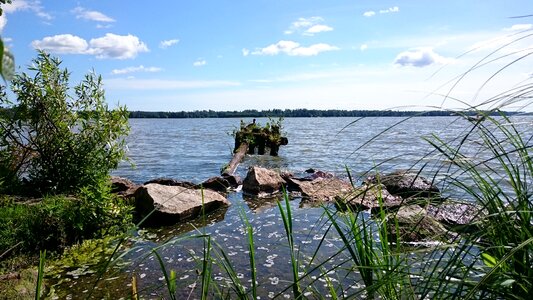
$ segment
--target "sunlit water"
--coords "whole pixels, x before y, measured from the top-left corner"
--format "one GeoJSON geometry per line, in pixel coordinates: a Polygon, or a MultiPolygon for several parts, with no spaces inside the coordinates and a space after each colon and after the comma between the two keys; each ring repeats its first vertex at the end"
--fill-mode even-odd
{"type": "MultiPolygon", "coordinates": [[[[120,266],[112,268],[98,284],[96,291],[92,288],[97,276],[93,275],[78,277],[59,286],[59,294],[73,298],[93,292],[95,297],[128,298],[131,292],[131,277],[137,276],[138,288],[145,297],[166,297],[165,280],[159,264],[151,252],[156,246],[168,272],[173,269],[177,272],[179,299],[198,296],[200,285],[198,272],[201,268],[205,239],[185,237],[197,234],[210,234],[215,248],[221,245],[243,284],[251,286],[248,242],[243,219],[243,213],[254,228],[255,255],[259,280],[259,293],[264,300],[274,296],[291,297],[291,289],[284,290],[291,276],[287,238],[276,202],[244,199],[242,193],[236,192],[227,195],[232,205],[226,210],[218,211],[206,218],[207,226],[202,226],[201,220],[164,228],[143,230],[128,244],[129,250],[120,266]]],[[[400,118],[285,118],[283,131],[289,139],[289,144],[280,148],[279,157],[261,156],[247,156],[236,172],[245,177],[248,166],[257,165],[298,173],[310,168],[332,172],[340,176],[347,176],[346,168],[358,182],[370,171],[376,168],[384,172],[423,166],[430,173],[442,165],[442,158],[431,152],[432,148],[424,139],[434,134],[447,140],[463,135],[473,124],[455,117],[421,117],[412,119],[400,118]]],[[[210,177],[219,175],[221,167],[231,159],[234,140],[230,134],[239,124],[240,119],[131,119],[131,135],[127,138],[129,158],[134,167],[124,162],[114,173],[140,183],[160,176],[199,183],[210,177]]],[[[332,235],[323,240],[326,228],[323,216],[324,208],[304,207],[298,198],[290,202],[292,210],[296,245],[302,264],[307,263],[322,239],[323,245],[315,260],[323,261],[338,251],[341,244],[339,239],[332,235]]],[[[215,266],[213,280],[222,287],[229,280],[226,273],[215,266]]],[[[352,278],[344,287],[355,289],[360,287],[352,278]]],[[[326,290],[326,282],[318,282],[317,286],[326,290]]],[[[259,124],[265,124],[268,119],[258,119],[259,124]]],[[[336,264],[338,257],[324,266],[336,264]]],[[[526,126],[531,126],[530,119],[526,119],[526,126]]],[[[331,277],[336,280],[336,274],[332,271],[331,277]]],[[[215,251],[211,257],[218,257],[215,251]]]]}

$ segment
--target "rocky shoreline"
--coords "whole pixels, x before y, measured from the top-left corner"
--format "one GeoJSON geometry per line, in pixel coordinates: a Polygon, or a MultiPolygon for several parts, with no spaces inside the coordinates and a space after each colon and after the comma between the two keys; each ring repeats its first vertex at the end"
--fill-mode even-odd
{"type": "Polygon", "coordinates": [[[373,215],[385,210],[391,233],[399,233],[402,242],[450,242],[461,232],[476,224],[481,218],[483,211],[480,207],[472,203],[456,201],[444,198],[434,183],[414,172],[399,171],[384,175],[368,177],[360,186],[354,186],[348,181],[326,172],[310,169],[301,177],[287,172],[283,173],[257,166],[251,166],[244,181],[234,176],[226,177],[213,177],[200,184],[195,184],[167,178],[156,179],[137,185],[124,178],[112,177],[112,191],[123,197],[134,201],[138,217],[145,220],[144,225],[153,226],[169,225],[191,219],[218,209],[226,209],[231,204],[227,199],[227,192],[241,188],[246,199],[256,204],[271,203],[285,191],[293,198],[301,198],[301,206],[314,206],[326,203],[334,203],[336,208],[342,211],[368,212],[373,215]]]}

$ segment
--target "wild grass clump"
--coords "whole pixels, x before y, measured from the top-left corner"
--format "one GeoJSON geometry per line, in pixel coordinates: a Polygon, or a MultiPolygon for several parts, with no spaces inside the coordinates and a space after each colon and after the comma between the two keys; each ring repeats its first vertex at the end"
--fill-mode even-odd
{"type": "Polygon", "coordinates": [[[457,169],[444,181],[451,187],[462,192],[465,196],[479,204],[485,215],[480,217],[477,225],[479,230],[464,236],[466,243],[475,246],[477,250],[474,259],[478,264],[475,270],[481,278],[471,282],[465,297],[467,298],[485,296],[521,299],[526,299],[533,290],[533,166],[531,154],[533,146],[533,136],[528,128],[531,124],[517,124],[519,117],[509,118],[503,113],[498,117],[482,115],[483,120],[475,123],[473,130],[466,135],[459,144],[453,146],[434,136],[429,142],[457,169]],[[468,155],[475,144],[479,145],[477,155],[473,157],[468,155]]]}

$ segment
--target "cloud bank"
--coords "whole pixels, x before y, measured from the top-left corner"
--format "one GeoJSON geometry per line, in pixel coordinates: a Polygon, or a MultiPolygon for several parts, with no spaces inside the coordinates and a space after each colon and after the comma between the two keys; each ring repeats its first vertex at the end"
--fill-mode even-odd
{"type": "Polygon", "coordinates": [[[451,61],[451,60],[440,55],[434,52],[432,48],[428,47],[418,48],[402,52],[395,57],[394,64],[402,66],[424,67],[436,64],[445,64],[451,61]]]}
{"type": "MultiPolygon", "coordinates": [[[[330,51],[339,50],[339,48],[328,44],[322,43],[314,44],[307,47],[302,46],[298,43],[293,41],[282,40],[275,44],[272,44],[266,47],[257,49],[250,54],[255,55],[268,55],[272,56],[281,54],[285,54],[291,56],[315,56],[322,52],[326,52],[330,51]]],[[[243,49],[243,54],[248,53],[248,49],[243,49]]]]}
{"type": "Polygon", "coordinates": [[[100,59],[130,59],[134,58],[140,53],[149,51],[148,47],[138,37],[131,35],[119,35],[108,33],[105,36],[92,39],[88,42],[83,38],[70,34],[63,34],[46,37],[41,40],[34,40],[31,44],[34,48],[44,50],[52,53],[69,54],[80,54],[93,55],[100,59]]]}

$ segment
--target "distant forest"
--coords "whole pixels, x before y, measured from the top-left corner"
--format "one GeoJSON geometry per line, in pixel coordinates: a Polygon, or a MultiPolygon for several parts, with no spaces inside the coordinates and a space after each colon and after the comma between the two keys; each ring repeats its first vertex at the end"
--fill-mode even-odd
{"type": "MultiPolygon", "coordinates": [[[[273,117],[399,117],[422,116],[449,116],[458,114],[472,116],[478,114],[474,111],[463,112],[443,111],[404,111],[382,110],[321,110],[299,109],[274,109],[268,110],[218,111],[209,110],[193,111],[167,112],[130,111],[130,118],[250,118],[273,117]]],[[[515,112],[505,112],[506,116],[516,114],[515,112]]],[[[499,113],[492,112],[493,116],[499,113]]]]}

